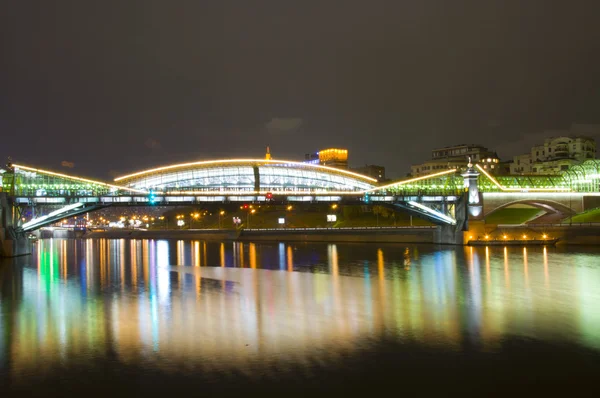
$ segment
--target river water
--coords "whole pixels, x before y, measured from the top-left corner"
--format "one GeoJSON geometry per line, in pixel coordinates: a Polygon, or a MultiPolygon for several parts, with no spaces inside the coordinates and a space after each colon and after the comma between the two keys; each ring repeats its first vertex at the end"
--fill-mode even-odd
{"type": "Polygon", "coordinates": [[[564,387],[572,391],[594,382],[600,369],[600,250],[564,248],[472,248],[419,245],[259,243],[147,240],[53,240],[37,241],[33,256],[4,261],[0,266],[0,396],[36,393],[51,397],[85,393],[170,393],[194,391],[201,396],[262,392],[312,394],[336,390],[402,393],[412,389],[421,392],[494,394],[551,391],[564,387]]]}

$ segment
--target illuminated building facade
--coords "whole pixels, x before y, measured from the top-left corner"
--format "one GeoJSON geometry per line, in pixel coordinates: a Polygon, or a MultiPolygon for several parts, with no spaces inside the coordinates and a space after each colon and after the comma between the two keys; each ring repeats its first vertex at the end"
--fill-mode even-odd
{"type": "MultiPolygon", "coordinates": [[[[569,136],[563,135],[546,139],[542,145],[532,147],[529,153],[515,156],[510,166],[510,174],[556,174],[569,169],[573,166],[578,165],[587,160],[596,158],[596,144],[594,139],[583,136],[569,136]]],[[[600,126],[598,130],[600,133],[600,126]]]]}
{"type": "Polygon", "coordinates": [[[326,166],[344,169],[348,169],[348,149],[330,148],[321,150],[315,153],[305,155],[305,163],[314,164],[324,165],[326,166]]]}
{"type": "Polygon", "coordinates": [[[473,164],[479,164],[485,169],[493,174],[498,174],[501,169],[499,165],[500,160],[495,152],[491,151],[487,148],[479,145],[466,145],[462,144],[454,146],[440,148],[432,150],[432,155],[431,160],[423,163],[411,166],[411,176],[417,177],[434,173],[440,171],[451,169],[465,169],[470,157],[473,164]]]}

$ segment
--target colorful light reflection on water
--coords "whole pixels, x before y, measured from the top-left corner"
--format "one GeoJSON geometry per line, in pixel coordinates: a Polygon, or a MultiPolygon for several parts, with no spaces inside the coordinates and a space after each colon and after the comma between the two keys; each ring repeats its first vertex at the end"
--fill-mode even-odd
{"type": "Polygon", "coordinates": [[[336,362],[341,355],[369,348],[370,344],[385,336],[399,342],[461,353],[466,345],[482,352],[501,352],[503,342],[509,338],[571,344],[596,352],[600,350],[600,253],[590,252],[567,253],[555,248],[438,248],[425,246],[308,244],[132,240],[43,240],[38,242],[35,255],[0,268],[0,369],[17,381],[32,373],[48,370],[60,363],[79,363],[110,355],[117,362],[140,364],[169,371],[175,364],[184,363],[190,366],[242,368],[252,361],[272,362],[314,360],[336,362]]]}

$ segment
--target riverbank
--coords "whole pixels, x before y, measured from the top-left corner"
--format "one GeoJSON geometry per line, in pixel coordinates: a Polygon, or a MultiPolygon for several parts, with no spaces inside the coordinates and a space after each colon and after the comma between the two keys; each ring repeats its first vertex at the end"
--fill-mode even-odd
{"type": "MultiPolygon", "coordinates": [[[[273,241],[308,242],[324,242],[421,243],[436,243],[436,227],[421,226],[411,227],[365,227],[343,228],[283,228],[261,229],[196,229],[174,230],[142,230],[114,229],[102,231],[74,231],[57,229],[36,231],[35,235],[39,238],[128,239],[173,239],[219,241],[227,240],[263,242],[273,241]]],[[[497,225],[483,224],[473,225],[473,229],[467,234],[474,237],[489,235],[489,239],[520,239],[525,234],[529,240],[546,235],[546,239],[558,239],[557,245],[600,245],[600,224],[591,225],[587,224],[570,225],[564,224],[497,225]]],[[[469,240],[467,235],[465,242],[469,240]]]]}
{"type": "Polygon", "coordinates": [[[496,240],[501,241],[526,240],[553,240],[558,239],[557,245],[600,245],[600,224],[587,224],[583,223],[577,224],[527,224],[519,225],[501,224],[497,225],[493,224],[486,224],[479,222],[469,222],[468,240],[488,240],[492,241],[496,240]]]}
{"type": "Polygon", "coordinates": [[[494,228],[494,234],[506,233],[518,237],[524,235],[531,238],[538,237],[546,235],[548,239],[559,239],[557,244],[582,245],[600,245],[600,225],[578,224],[579,225],[557,224],[529,224],[527,225],[499,225],[494,228]]]}
{"type": "Polygon", "coordinates": [[[367,227],[365,228],[292,228],[262,229],[242,229],[238,230],[226,229],[212,229],[164,230],[131,230],[115,229],[111,230],[82,232],[62,230],[45,230],[37,231],[36,235],[40,238],[72,238],[95,239],[103,238],[112,239],[174,239],[220,241],[226,240],[251,241],[326,242],[370,242],[393,243],[434,243],[436,227],[367,227]]]}

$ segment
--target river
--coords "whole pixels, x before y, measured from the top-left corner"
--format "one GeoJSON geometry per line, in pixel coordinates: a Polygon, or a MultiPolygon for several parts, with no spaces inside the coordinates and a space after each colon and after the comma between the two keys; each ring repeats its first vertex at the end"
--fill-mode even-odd
{"type": "Polygon", "coordinates": [[[90,392],[101,393],[209,392],[219,395],[255,392],[316,393],[334,390],[405,391],[484,394],[552,391],[592,382],[600,369],[600,249],[523,247],[450,247],[427,245],[372,244],[304,244],[105,239],[71,240],[50,239],[37,241],[33,255],[4,261],[0,265],[0,396],[40,394],[58,396],[90,392]]]}

